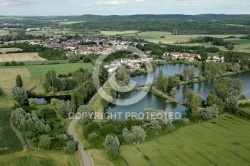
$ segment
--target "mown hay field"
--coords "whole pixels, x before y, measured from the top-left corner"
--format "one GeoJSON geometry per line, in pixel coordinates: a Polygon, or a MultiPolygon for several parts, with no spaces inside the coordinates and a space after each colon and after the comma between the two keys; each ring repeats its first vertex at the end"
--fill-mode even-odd
{"type": "Polygon", "coordinates": [[[9,34],[9,30],[0,30],[0,36],[8,35],[9,34]]]}
{"type": "Polygon", "coordinates": [[[18,62],[33,61],[46,61],[46,59],[44,59],[38,56],[38,53],[10,53],[6,54],[0,54],[0,62],[9,62],[14,61],[18,62]]]}
{"type": "Polygon", "coordinates": [[[119,35],[130,34],[134,34],[138,32],[139,31],[129,30],[127,31],[101,31],[101,34],[108,36],[109,36],[112,35],[110,36],[115,35],[119,35]]]}
{"type": "Polygon", "coordinates": [[[130,166],[145,165],[190,165],[194,166],[207,165],[238,165],[245,166],[250,165],[250,138],[249,140],[250,132],[250,122],[235,117],[228,114],[225,114],[216,119],[201,123],[196,124],[182,128],[170,134],[148,142],[137,145],[127,145],[121,146],[120,153],[122,156],[130,166]]]}
{"type": "Polygon", "coordinates": [[[0,52],[4,54],[9,52],[20,51],[22,50],[18,48],[0,48],[0,52]]]}

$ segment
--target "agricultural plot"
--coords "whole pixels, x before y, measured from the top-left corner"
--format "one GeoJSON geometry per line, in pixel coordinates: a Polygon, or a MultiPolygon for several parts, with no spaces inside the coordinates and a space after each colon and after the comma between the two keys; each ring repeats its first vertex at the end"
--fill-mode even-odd
{"type": "Polygon", "coordinates": [[[101,34],[104,35],[108,36],[117,35],[133,34],[134,34],[138,32],[138,31],[129,30],[127,31],[101,31],[101,34]]]}
{"type": "Polygon", "coordinates": [[[50,70],[50,69],[54,69],[57,73],[58,74],[67,74],[71,72],[73,72],[80,68],[91,70],[92,70],[93,66],[91,63],[75,63],[73,64],[67,64],[47,65],[37,65],[12,67],[8,67],[0,68],[0,86],[6,94],[10,94],[11,93],[11,89],[15,86],[15,80],[17,75],[21,75],[22,79],[24,83],[24,87],[28,89],[33,88],[31,87],[37,86],[35,90],[36,93],[43,93],[43,89],[40,84],[40,81],[44,73],[50,70]]]}
{"type": "Polygon", "coordinates": [[[9,30],[0,30],[0,36],[8,35],[9,34],[9,30]]]}
{"type": "Polygon", "coordinates": [[[7,54],[0,54],[0,62],[9,62],[14,61],[18,62],[33,61],[46,61],[46,59],[44,59],[38,56],[38,53],[11,53],[7,54]]]}
{"type": "Polygon", "coordinates": [[[10,125],[9,118],[10,120],[10,110],[0,109],[0,155],[7,154],[15,152],[20,151],[22,150],[22,146],[20,142],[12,129],[10,125]]]}
{"type": "MultiPolygon", "coordinates": [[[[29,89],[37,85],[39,85],[39,80],[32,79],[30,74],[27,68],[3,68],[1,69],[0,70],[0,85],[6,94],[10,94],[11,93],[11,89],[15,86],[15,82],[16,78],[17,75],[21,75],[22,79],[24,83],[24,87],[28,89],[29,89]]],[[[42,92],[42,88],[39,88],[41,89],[37,92],[42,92]]]]}
{"type": "Polygon", "coordinates": [[[1,156],[0,157],[0,165],[3,166],[79,166],[79,162],[77,157],[77,153],[72,155],[68,155],[66,154],[62,151],[30,151],[28,152],[22,152],[9,155],[1,156]]]}
{"type": "Polygon", "coordinates": [[[237,38],[238,39],[229,39],[225,40],[228,41],[234,44],[234,51],[241,52],[246,52],[250,53],[250,40],[245,39],[241,39],[237,38]]]}
{"type": "Polygon", "coordinates": [[[159,138],[152,141],[137,145],[129,145],[121,146],[120,154],[128,163],[128,165],[134,166],[139,165],[242,165],[240,166],[250,165],[250,139],[249,141],[250,132],[249,128],[250,122],[235,117],[228,114],[225,114],[216,119],[182,128],[173,133],[159,138]]]}
{"type": "Polygon", "coordinates": [[[84,21],[64,21],[60,22],[60,25],[68,25],[73,24],[86,22],[84,21]]]}
{"type": "Polygon", "coordinates": [[[4,54],[9,52],[20,51],[22,50],[18,48],[0,48],[0,52],[4,54]]]}
{"type": "Polygon", "coordinates": [[[27,66],[27,70],[28,69],[30,73],[33,78],[41,79],[44,73],[52,69],[56,71],[58,75],[59,74],[67,74],[71,72],[73,72],[80,68],[91,70],[92,70],[93,66],[91,63],[76,63],[72,64],[65,64],[47,65],[41,65],[31,66],[27,66]]]}
{"type": "MultiPolygon", "coordinates": [[[[141,38],[146,40],[150,42],[157,43],[161,42],[162,43],[167,44],[171,44],[183,42],[188,42],[191,38],[195,38],[201,36],[208,36],[220,38],[224,38],[230,36],[234,36],[239,37],[243,35],[198,35],[200,34],[194,35],[171,35],[173,34],[169,32],[157,31],[148,31],[146,32],[141,32],[136,34],[135,37],[137,38],[141,38]]],[[[129,35],[124,35],[127,36],[131,36],[129,35]]]]}

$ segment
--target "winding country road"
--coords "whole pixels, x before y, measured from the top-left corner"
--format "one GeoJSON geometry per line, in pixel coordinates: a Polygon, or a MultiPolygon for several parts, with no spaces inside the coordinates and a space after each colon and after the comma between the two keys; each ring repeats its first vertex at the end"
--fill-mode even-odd
{"type": "Polygon", "coordinates": [[[74,140],[74,141],[79,143],[78,148],[78,149],[80,152],[83,164],[85,165],[83,166],[91,166],[91,162],[90,159],[85,151],[83,146],[77,138],[77,137],[74,132],[74,128],[77,122],[77,119],[74,118],[71,122],[68,128],[68,134],[72,136],[74,140]]]}

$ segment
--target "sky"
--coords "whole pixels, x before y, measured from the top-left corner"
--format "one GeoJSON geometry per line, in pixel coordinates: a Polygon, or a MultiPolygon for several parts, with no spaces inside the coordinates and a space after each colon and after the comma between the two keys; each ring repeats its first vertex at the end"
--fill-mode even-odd
{"type": "Polygon", "coordinates": [[[7,15],[30,16],[53,16],[64,15],[62,16],[71,15],[95,14],[98,15],[121,15],[144,14],[212,14],[210,13],[219,14],[250,14],[250,0],[0,0],[0,15],[7,15]]]}

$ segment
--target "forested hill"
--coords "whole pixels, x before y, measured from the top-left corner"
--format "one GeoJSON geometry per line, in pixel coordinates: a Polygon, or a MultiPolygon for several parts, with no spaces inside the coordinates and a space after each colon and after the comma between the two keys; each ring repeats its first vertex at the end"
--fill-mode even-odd
{"type": "MultiPolygon", "coordinates": [[[[115,15],[108,16],[92,15],[84,15],[75,17],[71,17],[68,19],[72,20],[91,21],[129,21],[148,20],[187,20],[208,21],[220,21],[226,19],[228,20],[233,19],[235,20],[236,19],[248,18],[250,21],[250,15],[235,15],[215,14],[208,14],[192,15],[172,14],[155,15],[151,14],[146,14],[142,15],[127,15],[123,16],[115,15]]],[[[63,17],[64,19],[67,17],[63,17]]]]}
{"type": "Polygon", "coordinates": [[[74,30],[83,31],[98,31],[102,30],[105,31],[113,30],[113,29],[117,31],[134,30],[141,31],[164,31],[173,32],[173,28],[174,29],[178,30],[178,34],[250,34],[250,26],[237,26],[227,25],[223,23],[212,22],[196,21],[170,21],[157,20],[153,21],[96,21],[80,23],[68,25],[64,26],[66,27],[74,30]]]}

